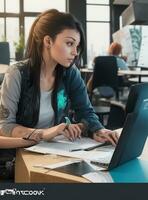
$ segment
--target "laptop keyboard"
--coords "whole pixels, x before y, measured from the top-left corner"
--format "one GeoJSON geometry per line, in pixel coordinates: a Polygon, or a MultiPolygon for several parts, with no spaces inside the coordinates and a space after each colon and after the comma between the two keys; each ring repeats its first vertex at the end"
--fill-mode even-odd
{"type": "Polygon", "coordinates": [[[113,153],[112,151],[110,154],[106,156],[90,162],[92,163],[92,164],[103,167],[108,167],[109,164],[111,160],[113,153]]]}

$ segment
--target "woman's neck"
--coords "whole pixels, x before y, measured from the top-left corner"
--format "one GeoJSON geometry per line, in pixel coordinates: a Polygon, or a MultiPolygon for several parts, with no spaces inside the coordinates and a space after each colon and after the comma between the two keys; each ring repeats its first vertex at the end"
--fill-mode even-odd
{"type": "Polygon", "coordinates": [[[41,64],[41,74],[45,76],[43,77],[47,77],[55,75],[54,74],[57,63],[52,59],[49,55],[43,54],[43,60],[41,64]]]}
{"type": "Polygon", "coordinates": [[[51,59],[49,55],[47,55],[43,54],[43,60],[41,64],[41,68],[40,81],[40,88],[45,91],[49,91],[50,90],[54,87],[55,75],[55,70],[57,63],[52,59],[51,59]]]}

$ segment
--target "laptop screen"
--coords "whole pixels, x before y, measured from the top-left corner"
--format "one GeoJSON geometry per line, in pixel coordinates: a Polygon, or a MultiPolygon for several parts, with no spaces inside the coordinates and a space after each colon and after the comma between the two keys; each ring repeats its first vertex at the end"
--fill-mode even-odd
{"type": "MultiPolygon", "coordinates": [[[[141,91],[138,97],[132,112],[128,113],[127,116],[122,132],[117,145],[110,163],[108,168],[109,170],[114,168],[128,161],[137,157],[141,155],[146,140],[148,135],[148,98],[144,98],[143,91],[141,91]]],[[[148,90],[148,84],[147,86],[147,92],[148,90]]]]}
{"type": "Polygon", "coordinates": [[[138,111],[139,109],[140,103],[141,105],[142,100],[148,98],[148,83],[141,83],[139,84],[138,84],[131,86],[130,91],[127,102],[125,110],[126,112],[126,117],[127,115],[127,114],[138,111]]]}

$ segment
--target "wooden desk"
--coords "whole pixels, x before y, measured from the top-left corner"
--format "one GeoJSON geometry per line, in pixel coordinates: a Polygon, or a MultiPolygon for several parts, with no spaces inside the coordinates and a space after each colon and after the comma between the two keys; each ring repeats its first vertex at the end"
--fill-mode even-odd
{"type": "Polygon", "coordinates": [[[9,67],[9,65],[0,64],[0,74],[5,74],[9,67]]]}
{"type": "MultiPolygon", "coordinates": [[[[89,183],[89,181],[84,178],[64,173],[57,172],[53,170],[49,170],[41,168],[35,168],[34,165],[41,164],[49,164],[64,161],[72,158],[69,158],[60,156],[50,155],[46,155],[29,152],[22,150],[24,149],[19,149],[17,152],[16,158],[15,175],[15,182],[18,183],[42,183],[70,183],[89,183]]],[[[147,139],[142,155],[140,156],[140,160],[148,160],[148,141],[147,139]]],[[[111,176],[112,174],[113,173],[113,179],[115,175],[116,176],[118,177],[118,176],[119,167],[110,172],[111,176]]],[[[132,172],[134,171],[131,165],[130,164],[130,168],[132,172]]],[[[127,169],[126,171],[126,175],[129,176],[128,171],[127,169]]],[[[118,181],[122,182],[122,176],[118,181]]],[[[124,165],[120,166],[120,167],[124,168],[124,165]]],[[[125,175],[125,171],[124,170],[124,175],[125,175]]],[[[125,179],[125,177],[124,176],[124,181],[125,179]]],[[[121,171],[120,174],[122,174],[121,171]]]]}
{"type": "Polygon", "coordinates": [[[22,182],[25,183],[33,182],[40,183],[40,182],[49,183],[90,183],[84,178],[67,174],[54,171],[55,170],[50,170],[42,168],[37,168],[33,167],[34,165],[41,164],[49,164],[63,161],[71,159],[71,158],[53,155],[46,155],[29,152],[22,150],[24,149],[19,149],[17,152],[16,158],[15,173],[15,182],[18,183],[22,182]]]}

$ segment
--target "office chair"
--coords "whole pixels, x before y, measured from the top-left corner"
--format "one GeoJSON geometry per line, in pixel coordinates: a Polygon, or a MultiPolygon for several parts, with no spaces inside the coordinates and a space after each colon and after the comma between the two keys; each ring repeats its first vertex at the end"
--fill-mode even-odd
{"type": "Polygon", "coordinates": [[[0,42],[0,64],[4,64],[9,65],[10,63],[10,52],[9,43],[7,42],[0,42]]]}
{"type": "Polygon", "coordinates": [[[93,75],[92,84],[92,94],[90,95],[93,95],[93,93],[98,87],[101,97],[101,95],[106,98],[110,98],[114,96],[116,93],[116,97],[118,100],[118,69],[116,59],[114,56],[98,56],[97,58],[96,56],[95,62],[93,75]]]}
{"type": "MultiPolygon", "coordinates": [[[[0,64],[2,64],[9,65],[10,63],[10,54],[9,43],[7,42],[0,42],[0,64]]],[[[0,86],[1,84],[2,83],[4,78],[4,74],[0,74],[0,86]]]]}
{"type": "Polygon", "coordinates": [[[133,112],[138,112],[140,106],[142,101],[147,101],[148,97],[148,83],[139,83],[141,84],[136,84],[131,86],[130,91],[129,93],[127,102],[125,108],[124,107],[121,103],[111,102],[110,111],[110,112],[106,128],[111,129],[115,129],[123,127],[123,125],[128,114],[132,113],[133,112]]]}
{"type": "Polygon", "coordinates": [[[107,100],[107,105],[102,107],[101,105],[96,107],[96,105],[94,108],[96,113],[100,118],[103,124],[106,124],[104,123],[106,119],[107,118],[103,118],[110,114],[110,105],[108,105],[108,99],[109,101],[111,97],[116,97],[118,100],[118,77],[117,72],[118,74],[118,69],[116,59],[114,56],[99,56],[95,58],[94,66],[94,70],[92,78],[92,89],[90,92],[90,99],[92,100],[93,96],[95,100],[96,99],[99,99],[99,103],[101,99],[104,98],[107,100]],[[103,111],[104,109],[104,113],[103,111]]]}

